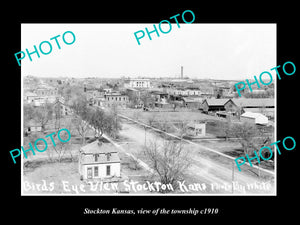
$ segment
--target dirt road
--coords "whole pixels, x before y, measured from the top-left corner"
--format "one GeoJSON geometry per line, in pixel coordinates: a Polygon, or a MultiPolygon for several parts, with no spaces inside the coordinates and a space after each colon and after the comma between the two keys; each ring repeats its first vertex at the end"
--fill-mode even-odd
{"type": "MultiPolygon", "coordinates": [[[[199,182],[204,182],[208,184],[215,184],[213,183],[222,184],[226,183],[231,184],[233,182],[237,182],[242,186],[248,187],[253,184],[262,182],[259,177],[251,176],[242,172],[240,172],[235,169],[234,174],[234,181],[232,178],[232,164],[227,165],[229,166],[224,166],[210,159],[206,158],[200,156],[199,152],[206,150],[201,147],[187,143],[184,146],[189,149],[192,156],[193,162],[188,172],[193,178],[199,182]]],[[[163,138],[156,133],[147,129],[145,134],[145,129],[132,123],[128,122],[125,122],[122,124],[123,128],[120,132],[120,135],[131,141],[135,142],[138,145],[142,146],[149,142],[154,140],[158,142],[164,142],[163,138]]],[[[267,192],[266,190],[252,189],[243,191],[243,189],[239,190],[238,189],[234,190],[234,194],[275,194],[274,185],[270,185],[270,188],[267,192]]],[[[224,192],[227,193],[232,193],[232,189],[229,189],[224,192]]]]}

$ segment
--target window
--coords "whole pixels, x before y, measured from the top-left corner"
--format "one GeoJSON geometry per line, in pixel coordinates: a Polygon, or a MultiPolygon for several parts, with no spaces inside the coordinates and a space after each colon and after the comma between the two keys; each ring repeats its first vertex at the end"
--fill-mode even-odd
{"type": "Polygon", "coordinates": [[[87,170],[87,178],[90,179],[92,178],[92,167],[88,167],[87,170]]]}
{"type": "Polygon", "coordinates": [[[111,153],[107,153],[106,155],[107,159],[107,161],[110,161],[111,153]]]}
{"type": "Polygon", "coordinates": [[[95,155],[95,162],[99,161],[98,160],[99,154],[95,154],[94,157],[95,155]]]}
{"type": "Polygon", "coordinates": [[[112,166],[108,165],[106,167],[106,175],[109,176],[111,175],[111,167],[112,166]]]}
{"type": "Polygon", "coordinates": [[[94,169],[94,177],[98,177],[98,166],[95,166],[94,169]]]}

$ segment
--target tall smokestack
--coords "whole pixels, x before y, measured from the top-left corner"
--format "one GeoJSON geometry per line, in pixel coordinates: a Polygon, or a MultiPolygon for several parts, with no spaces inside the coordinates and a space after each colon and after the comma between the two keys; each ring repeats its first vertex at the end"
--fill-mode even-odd
{"type": "Polygon", "coordinates": [[[183,79],[183,66],[181,66],[181,79],[183,79]]]}

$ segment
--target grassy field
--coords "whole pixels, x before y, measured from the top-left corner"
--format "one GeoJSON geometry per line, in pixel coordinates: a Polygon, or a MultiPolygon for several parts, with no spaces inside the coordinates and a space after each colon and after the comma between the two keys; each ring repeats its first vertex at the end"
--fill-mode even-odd
{"type": "Polygon", "coordinates": [[[162,112],[156,111],[144,111],[141,109],[126,109],[124,110],[120,110],[120,112],[119,113],[134,119],[145,122],[148,122],[149,119],[153,119],[159,121],[180,121],[184,120],[195,121],[207,121],[209,120],[220,121],[225,119],[221,118],[201,113],[200,111],[186,111],[188,110],[180,111],[160,111],[162,112]]]}
{"type": "Polygon", "coordinates": [[[192,123],[196,121],[199,122],[206,122],[206,130],[207,136],[212,138],[217,137],[221,137],[225,135],[224,131],[222,129],[223,124],[227,121],[223,118],[213,116],[201,113],[200,111],[174,111],[176,112],[171,111],[165,112],[147,111],[143,111],[140,109],[132,109],[120,111],[120,113],[128,117],[147,124],[150,124],[155,127],[159,128],[158,125],[164,123],[168,133],[176,133],[176,129],[173,128],[176,126],[176,122],[184,121],[188,123],[190,122],[192,123]]]}

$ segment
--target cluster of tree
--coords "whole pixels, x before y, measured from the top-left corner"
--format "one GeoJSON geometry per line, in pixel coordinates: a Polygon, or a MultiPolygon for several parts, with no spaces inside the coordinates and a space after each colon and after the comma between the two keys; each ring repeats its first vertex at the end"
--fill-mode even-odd
{"type": "MultiPolygon", "coordinates": [[[[45,134],[46,126],[51,120],[55,120],[54,133],[53,138],[55,138],[61,127],[66,128],[72,133],[73,128],[71,119],[65,119],[62,123],[60,122],[61,116],[57,116],[57,114],[61,115],[60,112],[56,113],[60,107],[59,105],[55,105],[48,103],[35,107],[30,104],[24,104],[24,125],[27,129],[28,122],[33,120],[42,127],[42,132],[25,133],[25,137],[24,139],[23,146],[27,146],[31,143],[33,143],[39,138],[45,138],[45,134]]],[[[73,161],[74,157],[71,150],[71,140],[68,142],[56,142],[55,147],[54,145],[48,148],[47,153],[49,160],[53,161],[54,157],[54,153],[56,153],[56,158],[60,163],[65,153],[69,153],[73,161]]],[[[67,134],[61,134],[61,138],[64,140],[68,138],[67,134]]],[[[27,155],[31,155],[31,152],[27,152],[27,155]]],[[[45,146],[39,148],[43,149],[45,146]]],[[[53,132],[53,129],[50,130],[53,132]]]]}
{"type": "MultiPolygon", "coordinates": [[[[244,92],[242,95],[243,97],[248,98],[274,98],[274,89],[269,89],[263,92],[256,93],[250,92],[244,92]]],[[[237,92],[236,94],[235,92],[235,97],[239,97],[237,92]]]]}
{"type": "Polygon", "coordinates": [[[145,107],[149,107],[153,108],[156,100],[149,92],[145,91],[141,91],[137,92],[128,91],[125,93],[129,98],[130,103],[129,107],[135,108],[134,107],[141,104],[145,107]]]}
{"type": "Polygon", "coordinates": [[[74,117],[73,122],[79,134],[82,138],[82,142],[84,145],[86,135],[88,130],[90,129],[90,124],[94,129],[95,137],[101,138],[104,133],[114,138],[116,138],[119,130],[121,129],[121,125],[118,117],[117,106],[113,105],[110,110],[105,111],[99,108],[95,108],[88,106],[88,102],[87,99],[83,97],[78,97],[72,101],[71,107],[76,115],[74,117]]]}
{"type": "Polygon", "coordinates": [[[24,126],[26,127],[29,121],[33,120],[38,124],[41,126],[43,132],[45,130],[45,126],[48,122],[50,120],[53,118],[53,104],[47,103],[39,107],[35,107],[29,104],[24,104],[23,110],[24,120],[24,126]]]}
{"type": "Polygon", "coordinates": [[[65,102],[65,104],[70,105],[73,98],[78,96],[82,96],[84,91],[84,90],[81,86],[65,84],[63,84],[58,87],[58,93],[64,98],[65,102]]]}
{"type": "Polygon", "coordinates": [[[262,130],[257,128],[256,125],[249,123],[246,122],[242,123],[233,123],[227,122],[223,124],[223,132],[224,130],[226,141],[230,137],[235,138],[241,144],[243,151],[244,149],[244,154],[253,155],[254,151],[258,150],[262,147],[270,144],[271,143],[271,139],[269,135],[262,130]]]}

